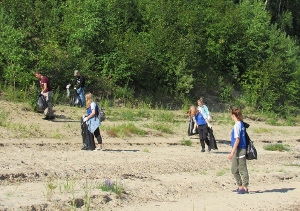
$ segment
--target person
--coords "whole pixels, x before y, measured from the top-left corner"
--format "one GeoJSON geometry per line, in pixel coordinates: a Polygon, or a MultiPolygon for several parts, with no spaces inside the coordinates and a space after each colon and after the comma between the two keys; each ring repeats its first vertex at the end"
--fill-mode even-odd
{"type": "Polygon", "coordinates": [[[233,190],[239,194],[243,194],[248,193],[249,176],[248,173],[246,159],[246,148],[245,127],[243,121],[242,123],[243,117],[242,113],[239,108],[235,108],[231,110],[231,117],[232,119],[235,123],[234,127],[231,133],[231,144],[232,148],[231,153],[230,153],[228,158],[232,160],[232,162],[231,171],[239,187],[235,190],[233,190]]]}
{"type": "Polygon", "coordinates": [[[196,133],[197,127],[198,129],[198,131],[201,145],[202,149],[201,152],[205,152],[205,142],[208,146],[208,151],[212,151],[211,150],[208,138],[208,127],[212,128],[208,120],[206,115],[198,110],[193,104],[190,108],[189,112],[188,112],[191,117],[193,117],[195,123],[193,133],[196,133]]]}
{"type": "MultiPolygon", "coordinates": [[[[86,123],[90,126],[92,126],[94,118],[98,118],[99,117],[95,116],[96,114],[96,106],[97,106],[95,102],[93,101],[93,97],[91,93],[87,93],[85,96],[86,106],[87,112],[87,116],[84,116],[83,118],[83,122],[88,122],[86,123]]],[[[102,138],[100,132],[99,126],[101,125],[100,120],[99,121],[99,125],[96,125],[96,128],[93,133],[91,132],[89,127],[89,132],[92,133],[94,139],[95,136],[96,138],[98,143],[97,148],[93,151],[97,151],[102,149],[102,138]]]]}
{"type": "Polygon", "coordinates": [[[76,77],[73,82],[72,82],[66,86],[67,90],[71,85],[74,85],[74,89],[78,91],[77,92],[79,96],[81,103],[81,107],[84,107],[85,105],[84,89],[85,87],[85,78],[82,74],[81,76],[80,72],[77,70],[74,71],[74,76],[76,76],[76,77]]]}
{"type": "Polygon", "coordinates": [[[206,115],[208,120],[209,120],[210,122],[211,118],[208,108],[203,102],[203,97],[202,97],[197,101],[198,105],[197,109],[200,111],[201,111],[206,115]]]}
{"type": "Polygon", "coordinates": [[[53,92],[49,78],[45,76],[42,76],[40,71],[36,71],[35,73],[35,77],[39,79],[40,87],[41,85],[42,90],[41,94],[44,96],[47,102],[48,106],[44,111],[45,117],[42,119],[47,120],[51,120],[55,118],[53,110],[52,105],[51,106],[53,96],[53,92]]]}

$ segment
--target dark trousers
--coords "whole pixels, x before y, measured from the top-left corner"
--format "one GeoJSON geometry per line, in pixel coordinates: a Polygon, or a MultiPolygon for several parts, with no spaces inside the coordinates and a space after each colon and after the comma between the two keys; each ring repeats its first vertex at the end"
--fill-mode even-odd
{"type": "Polygon", "coordinates": [[[99,128],[97,128],[94,132],[93,136],[96,137],[98,144],[102,144],[102,139],[99,128]]]}
{"type": "Polygon", "coordinates": [[[200,140],[201,146],[203,150],[205,147],[205,142],[209,147],[208,132],[208,128],[207,124],[203,125],[198,125],[198,129],[200,140]]]}

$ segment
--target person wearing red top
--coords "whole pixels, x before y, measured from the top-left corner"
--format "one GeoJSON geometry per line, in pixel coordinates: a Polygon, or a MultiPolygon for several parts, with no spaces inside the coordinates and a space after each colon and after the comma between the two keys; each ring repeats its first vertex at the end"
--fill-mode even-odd
{"type": "Polygon", "coordinates": [[[52,102],[53,94],[52,88],[50,82],[50,81],[46,76],[42,76],[40,71],[36,71],[35,74],[36,78],[38,78],[41,86],[42,90],[41,94],[44,95],[45,98],[48,104],[48,107],[44,110],[45,118],[42,118],[46,120],[51,120],[55,118],[51,103],[52,102]]]}

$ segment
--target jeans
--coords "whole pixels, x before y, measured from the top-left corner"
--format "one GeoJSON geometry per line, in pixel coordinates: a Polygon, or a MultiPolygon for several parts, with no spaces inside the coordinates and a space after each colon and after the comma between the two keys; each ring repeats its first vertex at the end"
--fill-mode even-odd
{"type": "Polygon", "coordinates": [[[81,101],[81,106],[84,107],[85,105],[84,91],[84,87],[82,87],[78,89],[77,92],[79,95],[79,97],[81,101]]]}

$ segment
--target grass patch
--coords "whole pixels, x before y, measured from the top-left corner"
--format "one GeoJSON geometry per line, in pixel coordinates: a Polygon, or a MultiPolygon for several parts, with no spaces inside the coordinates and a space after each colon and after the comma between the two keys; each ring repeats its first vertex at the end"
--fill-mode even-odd
{"type": "Polygon", "coordinates": [[[216,173],[217,176],[222,176],[231,170],[228,168],[226,168],[216,173]]]}
{"type": "Polygon", "coordinates": [[[144,136],[148,133],[147,132],[141,129],[137,128],[134,124],[130,123],[128,124],[123,124],[106,128],[105,129],[107,134],[112,137],[119,137],[123,138],[124,137],[128,137],[132,135],[144,136]]]}
{"type": "Polygon", "coordinates": [[[144,149],[144,152],[149,153],[150,152],[149,149],[144,149]]]}
{"type": "Polygon", "coordinates": [[[253,132],[258,134],[265,133],[270,133],[273,131],[271,129],[265,128],[255,128],[254,127],[253,132]]]}
{"type": "Polygon", "coordinates": [[[271,145],[266,145],[263,147],[265,150],[272,151],[290,151],[290,149],[289,149],[282,144],[269,144],[271,145]]]}
{"type": "Polygon", "coordinates": [[[162,111],[158,112],[158,114],[155,114],[154,118],[158,121],[160,121],[172,123],[176,122],[174,113],[166,111],[164,111],[160,112],[162,111]]]}
{"type": "Polygon", "coordinates": [[[224,170],[222,170],[218,172],[217,171],[216,176],[222,176],[227,172],[224,170]]]}
{"type": "Polygon", "coordinates": [[[144,124],[143,126],[147,128],[153,129],[161,132],[169,134],[173,134],[174,133],[169,124],[163,123],[152,123],[150,124],[144,124]]]}
{"type": "Polygon", "coordinates": [[[186,140],[184,139],[180,141],[181,144],[185,146],[192,146],[192,141],[190,140],[186,140]]]}
{"type": "Polygon", "coordinates": [[[97,185],[96,187],[97,189],[101,189],[103,191],[111,191],[115,193],[119,196],[121,195],[121,194],[124,190],[124,188],[122,184],[120,183],[115,182],[108,179],[107,180],[106,178],[104,182],[97,185]]]}

